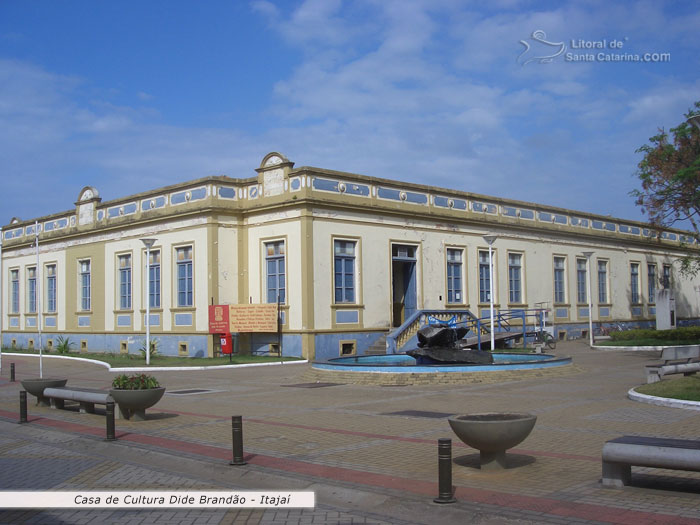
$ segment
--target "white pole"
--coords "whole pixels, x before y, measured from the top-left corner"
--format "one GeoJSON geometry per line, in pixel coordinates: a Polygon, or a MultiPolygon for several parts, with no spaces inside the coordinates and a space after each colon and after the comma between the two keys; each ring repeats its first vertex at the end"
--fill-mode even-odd
{"type": "Polygon", "coordinates": [[[146,256],[146,328],[146,362],[147,366],[150,365],[150,249],[156,241],[156,239],[150,238],[140,239],[147,249],[146,256]]]}
{"type": "Polygon", "coordinates": [[[146,356],[146,361],[147,367],[150,363],[150,247],[151,246],[147,245],[146,270],[146,340],[147,345],[146,356]]]}
{"type": "Polygon", "coordinates": [[[2,267],[2,247],[3,235],[2,228],[0,228],[0,374],[2,370],[2,347],[3,339],[2,332],[3,324],[4,320],[3,309],[4,300],[2,292],[2,286],[4,275],[2,267]]]}
{"type": "Polygon", "coordinates": [[[36,256],[35,290],[35,304],[37,315],[38,338],[40,357],[40,378],[43,378],[43,351],[41,325],[42,321],[41,312],[41,301],[40,284],[41,280],[39,254],[39,236],[38,221],[35,221],[36,256]]]}
{"type": "Polygon", "coordinates": [[[592,278],[591,269],[592,271],[591,262],[591,257],[594,252],[583,252],[587,259],[587,272],[588,304],[589,330],[589,344],[591,348],[594,343],[593,331],[592,314],[592,303],[591,284],[592,278]]]}
{"type": "Polygon", "coordinates": [[[491,351],[495,350],[495,338],[494,315],[494,298],[493,271],[492,250],[492,246],[489,242],[489,273],[490,289],[489,293],[490,297],[490,323],[491,329],[490,333],[491,339],[491,351]]]}

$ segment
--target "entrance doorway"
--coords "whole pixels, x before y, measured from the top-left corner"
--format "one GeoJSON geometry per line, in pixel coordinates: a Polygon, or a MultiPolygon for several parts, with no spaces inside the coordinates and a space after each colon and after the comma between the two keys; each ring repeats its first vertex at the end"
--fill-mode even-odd
{"type": "Polygon", "coordinates": [[[392,250],[392,327],[399,327],[404,321],[416,312],[417,308],[416,263],[416,246],[393,244],[392,250]]]}

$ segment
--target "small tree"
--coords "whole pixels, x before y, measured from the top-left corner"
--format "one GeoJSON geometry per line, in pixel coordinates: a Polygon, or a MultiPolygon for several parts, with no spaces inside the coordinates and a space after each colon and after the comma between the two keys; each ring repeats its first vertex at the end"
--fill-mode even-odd
{"type": "MultiPolygon", "coordinates": [[[[644,158],[639,162],[637,175],[641,182],[641,190],[635,190],[630,193],[636,198],[636,202],[647,215],[652,226],[661,229],[681,222],[685,229],[689,224],[696,240],[700,240],[700,130],[685,121],[676,127],[669,129],[673,139],[663,129],[659,129],[659,133],[649,139],[650,143],[642,146],[635,151],[644,154],[644,158]]],[[[700,273],[700,256],[696,253],[688,255],[681,259],[681,273],[691,276],[700,273]]],[[[700,100],[686,113],[686,119],[700,113],[700,100]]]]}

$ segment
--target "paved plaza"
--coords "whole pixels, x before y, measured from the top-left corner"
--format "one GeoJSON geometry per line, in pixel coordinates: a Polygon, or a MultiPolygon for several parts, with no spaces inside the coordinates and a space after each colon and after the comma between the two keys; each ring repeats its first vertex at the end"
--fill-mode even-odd
{"type": "MultiPolygon", "coordinates": [[[[315,371],[305,364],[215,370],[153,372],[168,392],[143,421],[116,420],[117,442],[105,442],[105,418],[100,407],[95,414],[38,407],[29,395],[29,424],[18,425],[20,379],[38,376],[38,358],[3,354],[0,384],[0,490],[308,490],[316,492],[316,508],[308,509],[0,510],[0,523],[55,524],[117,523],[122,524],[466,524],[540,523],[700,524],[700,473],[633,467],[632,485],[619,490],[601,487],[601,450],[606,440],[627,434],[694,439],[700,438],[700,411],[641,404],[627,399],[627,390],[644,382],[644,364],[654,360],[658,352],[596,351],[577,341],[559,344],[556,354],[573,356],[574,364],[563,368],[441,378],[439,383],[408,385],[400,381],[357,380],[346,374],[315,371]],[[451,431],[445,415],[485,411],[530,412],[539,417],[529,438],[509,453],[509,469],[495,473],[478,470],[478,452],[462,444],[451,431]],[[439,506],[431,501],[437,496],[437,439],[453,437],[453,481],[457,503],[439,506]],[[231,466],[231,419],[242,414],[246,466],[231,466]],[[15,363],[17,382],[9,382],[10,363],[15,363]],[[201,390],[178,394],[179,390],[201,390]]],[[[44,358],[44,377],[69,377],[68,385],[107,389],[114,374],[95,364],[44,358]]]]}

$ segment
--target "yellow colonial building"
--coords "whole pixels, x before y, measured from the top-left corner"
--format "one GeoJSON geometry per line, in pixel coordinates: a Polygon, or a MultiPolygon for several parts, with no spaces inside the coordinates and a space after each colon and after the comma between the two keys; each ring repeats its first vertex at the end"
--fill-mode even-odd
{"type": "Polygon", "coordinates": [[[682,278],[674,265],[680,257],[699,248],[687,231],[654,232],[647,224],[548,206],[311,167],[297,167],[280,153],[267,154],[254,177],[238,179],[217,175],[103,202],[96,188],[84,187],[70,211],[27,220],[14,219],[2,228],[1,301],[2,342],[5,348],[39,346],[54,347],[60,335],[85,351],[137,352],[145,343],[147,300],[151,334],[163,355],[210,356],[219,350],[218,336],[209,332],[208,305],[280,303],[280,332],[235,334],[240,351],[275,352],[318,359],[365,352],[371,347],[402,350],[388,334],[426,312],[489,317],[491,283],[496,311],[546,307],[558,339],[586,336],[591,315],[595,327],[615,323],[654,326],[660,296],[664,298],[664,323],[694,323],[700,316],[700,280],[682,278]],[[487,233],[492,241],[493,272],[489,272],[487,233]],[[142,239],[155,239],[149,255],[142,239]]]}

